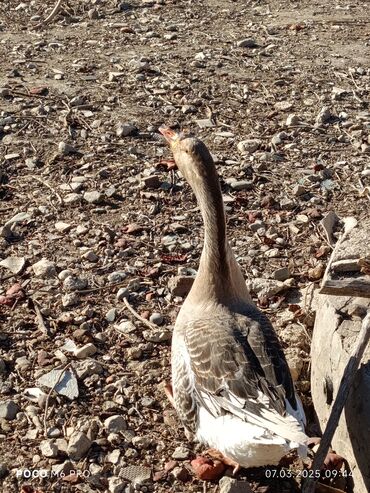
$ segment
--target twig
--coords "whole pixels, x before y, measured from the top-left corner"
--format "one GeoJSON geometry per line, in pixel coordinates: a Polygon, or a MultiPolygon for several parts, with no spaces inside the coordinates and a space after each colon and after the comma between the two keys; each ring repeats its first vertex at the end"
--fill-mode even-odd
{"type": "Polygon", "coordinates": [[[49,400],[52,393],[60,381],[66,370],[70,367],[71,363],[70,362],[62,368],[58,378],[57,380],[48,393],[46,399],[45,404],[44,419],[43,417],[44,434],[45,438],[47,438],[47,415],[49,404],[49,400]]]}
{"type": "Polygon", "coordinates": [[[50,337],[50,335],[51,335],[49,330],[45,323],[40,310],[35,301],[31,298],[38,322],[40,330],[45,334],[50,337]]]}
{"type": "Polygon", "coordinates": [[[64,202],[62,198],[56,190],[51,187],[48,183],[44,181],[40,178],[35,176],[32,177],[48,188],[55,194],[61,206],[62,205],[64,204],[64,202]]]}
{"type": "Polygon", "coordinates": [[[123,298],[123,300],[126,306],[131,313],[140,321],[148,327],[152,329],[156,329],[156,326],[150,322],[139,315],[129,303],[127,299],[128,298],[123,298]]]}
{"type": "Polygon", "coordinates": [[[315,478],[309,478],[305,483],[302,490],[303,493],[314,493],[317,480],[316,475],[320,475],[321,468],[328,451],[331,442],[336,429],[350,389],[352,385],[357,369],[370,338],[370,308],[363,320],[361,329],[357,339],[355,347],[344,370],[336,398],[331,411],[324,434],[321,440],[319,448],[314,458],[311,470],[313,470],[315,478]]]}
{"type": "Polygon", "coordinates": [[[32,27],[37,28],[47,24],[51,22],[61,9],[62,3],[63,0],[57,0],[57,1],[53,9],[49,15],[43,20],[34,26],[32,27]]]}

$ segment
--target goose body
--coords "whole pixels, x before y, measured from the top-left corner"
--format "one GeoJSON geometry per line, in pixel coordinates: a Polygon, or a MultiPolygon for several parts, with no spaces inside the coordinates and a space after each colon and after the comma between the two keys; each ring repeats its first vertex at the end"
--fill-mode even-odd
{"type": "Polygon", "coordinates": [[[273,327],[265,315],[253,304],[239,266],[227,241],[225,219],[221,192],[218,177],[211,155],[206,147],[199,139],[184,138],[167,128],[161,130],[171,146],[177,166],[194,191],[203,218],[205,233],[204,244],[197,276],[191,290],[183,304],[176,321],[173,334],[171,355],[173,400],[177,413],[187,432],[196,440],[218,450],[225,456],[243,467],[255,467],[278,464],[281,458],[294,448],[303,456],[307,437],[304,432],[305,418],[301,404],[295,392],[288,366],[273,327]]]}

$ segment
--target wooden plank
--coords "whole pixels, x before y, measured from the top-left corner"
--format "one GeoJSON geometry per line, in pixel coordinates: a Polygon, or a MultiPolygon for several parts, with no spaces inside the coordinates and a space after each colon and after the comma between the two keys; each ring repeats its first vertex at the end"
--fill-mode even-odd
{"type": "Polygon", "coordinates": [[[335,279],[328,277],[324,280],[320,292],[322,294],[329,294],[333,295],[342,296],[361,297],[370,298],[370,278],[368,275],[367,277],[343,279],[335,279]]]}

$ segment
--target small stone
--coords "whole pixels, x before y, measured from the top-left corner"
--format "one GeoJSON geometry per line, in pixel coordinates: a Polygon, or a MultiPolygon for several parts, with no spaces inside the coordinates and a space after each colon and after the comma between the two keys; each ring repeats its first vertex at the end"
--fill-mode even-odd
{"type": "Polygon", "coordinates": [[[186,467],[182,466],[178,466],[180,467],[176,467],[171,471],[171,475],[176,479],[183,482],[188,482],[186,481],[190,480],[190,476],[189,472],[186,467]]]}
{"type": "Polygon", "coordinates": [[[67,277],[66,277],[63,282],[63,289],[68,292],[71,292],[83,290],[88,287],[88,283],[87,279],[78,277],[79,276],[71,275],[67,277]]]}
{"type": "Polygon", "coordinates": [[[151,446],[153,441],[150,437],[146,436],[136,436],[132,438],[132,443],[134,447],[140,450],[143,449],[147,449],[151,446]]]}
{"type": "Polygon", "coordinates": [[[36,276],[42,278],[51,278],[56,276],[56,270],[54,262],[52,262],[46,259],[47,258],[42,258],[41,260],[32,265],[33,270],[36,276]]]}
{"type": "Polygon", "coordinates": [[[289,114],[286,120],[286,126],[290,127],[291,126],[296,126],[300,124],[301,122],[301,121],[298,115],[294,114],[289,114]]]}
{"type": "Polygon", "coordinates": [[[318,262],[318,264],[314,267],[308,270],[308,276],[309,280],[314,281],[320,280],[323,276],[325,271],[325,267],[323,263],[322,262],[318,262]]]}
{"type": "Polygon", "coordinates": [[[275,280],[282,281],[282,282],[290,278],[291,276],[291,274],[289,268],[285,267],[283,268],[282,268],[275,270],[273,275],[275,280]]]}
{"type": "Polygon", "coordinates": [[[180,446],[176,448],[171,457],[176,460],[184,460],[189,459],[191,455],[190,450],[183,446],[180,446]]]}
{"type": "Polygon", "coordinates": [[[173,295],[175,296],[184,297],[188,294],[193,284],[195,277],[193,276],[175,276],[170,279],[168,283],[168,287],[173,295]]]}
{"type": "Polygon", "coordinates": [[[58,145],[58,150],[60,154],[67,155],[72,154],[77,152],[77,150],[71,145],[65,142],[60,142],[58,145]]]}
{"type": "Polygon", "coordinates": [[[121,479],[121,478],[115,476],[111,476],[113,477],[108,478],[108,489],[109,493],[124,493],[125,491],[126,482],[121,479]]]}
{"type": "Polygon", "coordinates": [[[75,292],[71,293],[68,293],[62,296],[62,305],[64,308],[68,308],[74,306],[75,306],[80,303],[80,299],[77,293],[75,292]]]}
{"type": "Polygon", "coordinates": [[[305,187],[301,185],[295,185],[293,189],[293,195],[297,197],[298,197],[307,193],[307,191],[305,187]]]}
{"type": "Polygon", "coordinates": [[[67,453],[69,457],[73,460],[78,460],[85,456],[92,444],[91,440],[87,437],[85,433],[81,432],[74,432],[71,436],[68,443],[67,453]]]}
{"type": "Polygon", "coordinates": [[[97,9],[95,8],[93,8],[88,10],[88,15],[89,19],[94,20],[98,19],[99,17],[99,13],[97,9]]]}
{"type": "Polygon", "coordinates": [[[88,261],[93,263],[97,262],[99,258],[97,254],[93,251],[91,250],[89,250],[83,254],[82,257],[83,259],[88,260],[88,261]]]}
{"type": "Polygon", "coordinates": [[[74,356],[80,359],[83,359],[93,355],[98,351],[96,347],[93,343],[89,343],[74,351],[74,356]]]}
{"type": "Polygon", "coordinates": [[[213,128],[215,125],[214,121],[212,119],[208,118],[206,119],[198,119],[195,121],[199,128],[213,128]]]}
{"type": "Polygon", "coordinates": [[[97,191],[93,191],[89,192],[85,192],[83,196],[84,200],[89,203],[94,204],[100,203],[101,202],[103,197],[102,193],[101,193],[97,191]]]}
{"type": "Polygon", "coordinates": [[[8,420],[13,420],[15,419],[17,414],[20,410],[20,409],[17,403],[12,400],[7,400],[3,402],[0,402],[0,418],[2,418],[8,420]]]}
{"type": "Polygon", "coordinates": [[[261,140],[257,139],[247,139],[238,143],[237,146],[238,151],[242,153],[242,154],[249,153],[253,153],[258,150],[261,144],[261,140]]]}
{"type": "Polygon", "coordinates": [[[87,377],[89,377],[93,375],[97,375],[103,373],[103,367],[96,361],[92,359],[88,359],[83,361],[75,363],[75,368],[77,376],[79,379],[83,380],[87,377]]]}
{"type": "Polygon", "coordinates": [[[128,334],[133,332],[136,331],[136,328],[132,321],[123,321],[117,325],[115,325],[116,330],[125,334],[128,334]]]}
{"type": "Polygon", "coordinates": [[[54,440],[43,440],[40,444],[39,446],[41,453],[44,457],[53,458],[57,458],[58,454],[59,453],[58,448],[54,440]]]}
{"type": "Polygon", "coordinates": [[[126,272],[122,271],[114,271],[108,275],[108,282],[111,283],[118,283],[123,281],[127,276],[126,272]]]}
{"type": "Polygon", "coordinates": [[[249,180],[240,180],[238,181],[232,181],[230,184],[231,188],[232,188],[237,191],[244,190],[251,190],[253,187],[253,182],[249,180]]]}
{"type": "Polygon", "coordinates": [[[246,48],[254,48],[258,46],[258,45],[255,39],[253,38],[246,38],[237,42],[237,47],[246,48]]]}
{"type": "Polygon", "coordinates": [[[109,82],[115,82],[121,79],[125,74],[124,72],[109,72],[108,77],[109,82]]]}
{"type": "Polygon", "coordinates": [[[248,481],[238,480],[232,478],[225,476],[219,480],[219,493],[252,493],[252,490],[248,481]]]}
{"type": "Polygon", "coordinates": [[[78,193],[70,193],[63,197],[63,199],[65,204],[72,204],[77,202],[80,201],[81,197],[78,193]]]}
{"type": "Polygon", "coordinates": [[[320,110],[320,111],[316,118],[315,123],[316,126],[320,126],[320,125],[328,123],[333,117],[333,115],[329,107],[325,106],[320,110]]]}
{"type": "Polygon", "coordinates": [[[129,290],[126,288],[120,288],[117,292],[116,296],[119,301],[121,301],[125,298],[128,298],[130,293],[129,294],[129,290]]]}
{"type": "Polygon", "coordinates": [[[151,175],[146,177],[145,177],[141,180],[145,187],[145,188],[152,189],[156,189],[160,187],[161,183],[161,181],[158,175],[151,175]]]}
{"type": "Polygon", "coordinates": [[[26,262],[25,258],[21,257],[9,256],[0,262],[0,266],[1,266],[9,270],[14,274],[18,274],[24,269],[26,262]]]}
{"type": "Polygon", "coordinates": [[[163,316],[159,313],[155,312],[153,312],[150,317],[149,320],[151,323],[158,325],[162,325],[162,324],[164,320],[163,316]]]}
{"type": "Polygon", "coordinates": [[[106,313],[105,318],[109,323],[114,322],[117,316],[117,312],[118,313],[116,308],[112,308],[106,313]]]}
{"type": "Polygon", "coordinates": [[[127,424],[125,419],[120,415],[115,415],[108,418],[104,421],[104,425],[106,429],[109,433],[118,433],[122,431],[127,430],[127,424]]]}
{"type": "Polygon", "coordinates": [[[69,232],[72,227],[72,225],[68,223],[62,222],[64,221],[60,221],[54,224],[56,230],[63,233],[69,232]]]}
{"type": "Polygon", "coordinates": [[[118,123],[116,127],[116,133],[117,137],[125,137],[133,135],[138,132],[136,126],[131,123],[118,123]]]}
{"type": "Polygon", "coordinates": [[[59,428],[55,427],[49,427],[47,431],[47,436],[50,438],[58,438],[62,436],[62,432],[59,428]]]}
{"type": "Polygon", "coordinates": [[[370,145],[366,143],[363,143],[361,146],[361,152],[364,153],[369,154],[370,152],[370,145]]]}
{"type": "Polygon", "coordinates": [[[71,472],[75,467],[71,461],[67,460],[60,464],[56,464],[52,465],[51,470],[55,473],[56,477],[63,477],[69,475],[71,472]]]}
{"type": "Polygon", "coordinates": [[[286,287],[283,282],[276,280],[267,279],[263,278],[254,278],[246,282],[248,288],[250,292],[256,293],[259,297],[262,296],[271,297],[283,291],[286,287]]]}

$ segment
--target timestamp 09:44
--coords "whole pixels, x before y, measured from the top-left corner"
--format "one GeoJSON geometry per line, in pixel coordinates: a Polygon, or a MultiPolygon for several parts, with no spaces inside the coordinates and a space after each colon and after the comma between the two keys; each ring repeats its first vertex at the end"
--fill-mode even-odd
{"type": "Polygon", "coordinates": [[[340,477],[348,477],[352,476],[352,472],[344,470],[345,471],[331,470],[327,469],[322,471],[305,469],[301,470],[279,469],[266,469],[264,474],[266,478],[279,479],[302,478],[317,479],[324,478],[328,479],[340,477]]]}

